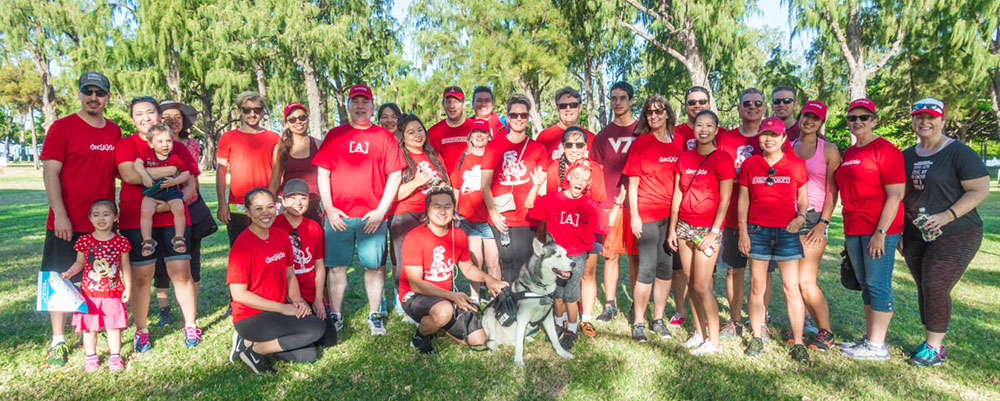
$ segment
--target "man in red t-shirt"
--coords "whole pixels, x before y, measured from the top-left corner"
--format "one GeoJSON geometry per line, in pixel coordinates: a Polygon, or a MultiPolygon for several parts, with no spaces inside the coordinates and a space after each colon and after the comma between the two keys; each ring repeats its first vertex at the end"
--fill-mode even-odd
{"type": "Polygon", "coordinates": [[[474,118],[486,121],[489,125],[491,138],[506,135],[508,130],[506,126],[501,121],[498,115],[494,113],[494,99],[492,91],[489,87],[483,86],[477,86],[473,92],[473,100],[474,118]]]}
{"type": "MultiPolygon", "coordinates": [[[[113,122],[106,119],[103,115],[109,96],[110,83],[106,77],[96,72],[85,72],[78,80],[78,96],[81,106],[77,112],[53,122],[47,132],[39,158],[43,163],[43,179],[49,206],[41,266],[41,270],[59,273],[67,271],[76,260],[77,252],[74,248],[74,243],[81,235],[93,232],[93,227],[88,218],[90,204],[99,199],[114,199],[114,168],[115,144],[121,136],[121,129],[113,122]]],[[[67,348],[64,340],[65,312],[50,312],[52,338],[45,362],[51,366],[63,366],[67,359],[67,348]]],[[[80,281],[78,274],[73,280],[80,281]]]]}
{"type": "Polygon", "coordinates": [[[241,126],[236,129],[223,133],[219,140],[216,156],[217,160],[216,187],[218,201],[217,218],[227,224],[230,247],[241,232],[249,226],[250,221],[243,206],[245,193],[256,187],[267,187],[271,176],[272,158],[273,149],[278,143],[279,135],[262,127],[261,122],[266,111],[264,100],[257,92],[243,92],[237,96],[235,102],[241,117],[241,126]],[[230,178],[229,192],[227,197],[227,172],[230,178]]]}
{"type": "Polygon", "coordinates": [[[684,150],[693,150],[697,145],[694,133],[694,123],[695,117],[701,110],[707,110],[711,108],[711,101],[709,89],[699,86],[694,86],[686,91],[683,107],[688,118],[684,124],[679,124],[674,127],[673,133],[675,137],[680,137],[685,145],[684,150]]]}
{"type": "Polygon", "coordinates": [[[427,130],[428,142],[438,153],[446,171],[451,171],[457,165],[462,153],[467,147],[466,142],[471,126],[471,120],[464,115],[464,94],[461,88],[457,86],[449,86],[444,89],[442,104],[446,118],[435,124],[427,130]]]}
{"type": "Polygon", "coordinates": [[[386,331],[380,311],[384,283],[387,227],[386,216],[398,191],[402,172],[406,165],[398,143],[392,133],[370,122],[374,109],[371,89],[365,85],[355,85],[350,88],[348,107],[350,122],[334,128],[329,131],[312,161],[318,168],[317,180],[326,220],[324,227],[326,252],[323,259],[330,270],[329,276],[331,291],[330,308],[338,330],[342,330],[343,322],[341,311],[344,292],[347,286],[347,266],[351,264],[356,248],[361,266],[365,267],[364,280],[369,306],[368,323],[371,335],[384,335],[386,331]]]}
{"type": "Polygon", "coordinates": [[[800,135],[800,129],[798,125],[798,105],[796,97],[796,90],[792,87],[788,85],[780,85],[775,87],[772,91],[771,98],[774,115],[782,120],[786,127],[786,135],[788,143],[794,142],[800,135]]]}
{"type": "MultiPolygon", "coordinates": [[[[573,88],[565,87],[556,91],[555,100],[558,118],[557,123],[539,132],[535,139],[536,141],[544,146],[546,150],[546,157],[550,162],[559,160],[563,153],[562,138],[564,131],[568,128],[574,126],[579,126],[579,117],[581,109],[581,94],[573,88]]],[[[592,147],[594,134],[584,129],[589,139],[587,146],[587,151],[583,156],[589,158],[589,152],[592,147]]]]}
{"type": "Polygon", "coordinates": [[[468,281],[485,283],[489,290],[495,294],[499,293],[508,283],[493,278],[474,265],[469,256],[468,240],[464,232],[451,224],[457,212],[454,191],[450,188],[433,188],[425,197],[426,225],[421,225],[408,233],[402,245],[402,271],[399,291],[400,301],[406,314],[419,324],[409,344],[423,353],[433,352],[431,340],[436,332],[442,329],[455,340],[472,346],[485,344],[486,335],[475,313],[478,308],[465,293],[454,291],[452,284],[456,264],[468,281]]]}

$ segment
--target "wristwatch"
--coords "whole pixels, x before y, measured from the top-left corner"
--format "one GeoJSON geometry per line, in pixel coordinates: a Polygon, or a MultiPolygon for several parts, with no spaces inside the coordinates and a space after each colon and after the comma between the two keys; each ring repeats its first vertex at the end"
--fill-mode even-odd
{"type": "Polygon", "coordinates": [[[721,230],[717,228],[712,227],[710,231],[711,234],[720,234],[721,232],[721,230]]]}
{"type": "Polygon", "coordinates": [[[877,235],[878,234],[886,234],[886,231],[884,229],[878,228],[876,230],[877,235]]]}

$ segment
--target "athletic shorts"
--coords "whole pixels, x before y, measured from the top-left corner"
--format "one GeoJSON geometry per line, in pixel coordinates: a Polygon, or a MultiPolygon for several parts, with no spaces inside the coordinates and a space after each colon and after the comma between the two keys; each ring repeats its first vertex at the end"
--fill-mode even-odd
{"type": "Polygon", "coordinates": [[[571,271],[571,278],[564,280],[557,280],[557,285],[552,297],[555,299],[561,299],[567,303],[579,302],[580,298],[581,284],[582,276],[587,256],[587,253],[582,253],[568,258],[575,263],[571,271]]]}
{"type": "Polygon", "coordinates": [[[424,317],[429,315],[432,307],[441,302],[446,302],[454,311],[451,321],[441,328],[458,340],[464,340],[466,332],[472,333],[483,328],[481,323],[474,313],[460,309],[454,307],[451,301],[435,296],[422,295],[414,292],[411,292],[402,298],[402,306],[406,314],[415,321],[420,322],[424,317]]]}
{"type": "Polygon", "coordinates": [[[604,238],[602,255],[607,258],[623,254],[634,255],[638,255],[638,250],[635,237],[631,234],[630,223],[631,219],[627,209],[622,208],[618,214],[618,217],[613,221],[609,221],[609,232],[604,238]]]}
{"type": "Polygon", "coordinates": [[[722,238],[722,243],[720,253],[716,263],[716,267],[722,269],[742,269],[746,267],[748,261],[747,257],[740,253],[738,244],[739,238],[739,233],[737,228],[731,228],[727,227],[723,229],[722,238]]]}
{"type": "Polygon", "coordinates": [[[348,266],[353,262],[355,248],[362,267],[369,269],[376,269],[385,265],[386,255],[387,223],[384,219],[373,234],[364,233],[364,221],[360,218],[346,218],[342,220],[348,227],[343,231],[334,231],[327,220],[324,225],[325,254],[324,262],[327,267],[333,267],[348,266]]]}
{"type": "MultiPolygon", "coordinates": [[[[40,270],[62,273],[68,270],[76,260],[77,256],[77,252],[74,248],[75,243],[79,237],[85,234],[81,232],[74,232],[69,242],[56,237],[54,230],[48,229],[45,236],[44,241],[41,266],[40,270]]],[[[82,269],[81,272],[70,278],[74,282],[80,282],[82,278],[82,269]]]]}
{"type": "Polygon", "coordinates": [[[153,254],[143,257],[141,251],[142,236],[139,228],[120,230],[120,234],[124,236],[128,240],[131,247],[129,254],[130,262],[132,266],[141,266],[152,265],[160,256],[166,262],[190,259],[191,257],[188,251],[191,247],[190,242],[190,225],[186,226],[183,235],[186,247],[185,252],[176,252],[173,248],[171,241],[175,234],[174,227],[172,225],[160,227],[153,227],[151,233],[151,238],[157,242],[156,250],[153,254]]]}

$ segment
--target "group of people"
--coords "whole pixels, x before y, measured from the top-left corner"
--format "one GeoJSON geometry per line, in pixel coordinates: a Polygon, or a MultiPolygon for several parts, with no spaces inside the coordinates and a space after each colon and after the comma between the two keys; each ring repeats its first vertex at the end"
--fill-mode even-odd
{"type": "MultiPolygon", "coordinates": [[[[472,90],[473,117],[466,117],[464,91],[455,85],[443,89],[444,119],[427,129],[420,119],[389,102],[376,108],[370,87],[355,84],[347,94],[349,121],[316,139],[308,133],[308,108],[295,102],[283,108],[283,132],[274,133],[261,126],[268,109],[261,95],[248,91],[235,98],[242,124],[221,136],[217,152],[217,219],[226,225],[230,244],[227,273],[234,329],[230,361],[241,360],[257,373],[271,370],[269,357],[298,362],[315,361],[318,347],[334,345],[344,326],[343,303],[348,269],[356,256],[363,270],[370,335],[384,335],[388,309],[417,325],[409,345],[424,353],[433,352],[432,339],[440,331],[465,345],[482,345],[487,339],[475,312],[489,297],[516,280],[532,256],[534,239],[556,242],[576,263],[553,295],[553,315],[563,348],[571,349],[581,334],[596,337],[594,322],[609,322],[618,315],[619,257],[627,254],[633,304],[627,308],[632,339],[647,342],[646,311],[652,297],[649,332],[663,338],[685,323],[689,305],[692,332],[683,344],[695,356],[720,352],[720,340],[750,332],[746,355],[760,355],[771,333],[767,326],[772,270],[779,270],[791,328],[784,334],[794,360],[809,361],[804,333],[815,327],[809,347],[823,352],[835,347],[829,309],[816,279],[838,197],[842,206],[846,253],[861,288],[866,324],[864,337],[838,345],[844,356],[861,359],[889,359],[885,338],[893,310],[891,282],[895,248],[900,249],[916,282],[926,341],[911,353],[910,362],[921,366],[939,365],[946,356],[943,340],[951,314],[950,292],[978,250],[983,228],[975,207],[988,195],[989,174],[975,151],[944,134],[945,106],[934,97],[917,101],[911,113],[918,144],[904,151],[872,132],[879,119],[874,101],[857,98],[846,107],[846,119],[855,143],[843,152],[823,137],[828,106],[812,99],[799,108],[794,88],[779,85],[768,100],[759,89],[745,89],[738,102],[739,125],[731,130],[721,128],[707,88],[691,87],[681,106],[687,119],[681,123],[665,97],[650,94],[642,104],[638,120],[633,116],[634,88],[618,81],[608,93],[615,119],[595,135],[578,125],[583,97],[574,88],[562,88],[553,96],[559,122],[533,136],[528,133],[531,101],[523,95],[510,95],[502,118],[494,112],[494,97],[488,86],[472,90]],[[730,319],[722,323],[713,288],[715,270],[725,270],[730,319]],[[597,317],[597,261],[604,257],[605,305],[597,317]],[[383,300],[387,259],[391,259],[391,300],[383,300]],[[468,292],[453,285],[456,266],[469,282],[468,292]],[[666,322],[664,312],[672,291],[677,312],[666,322]],[[746,266],[750,266],[750,290],[744,288],[746,266]],[[741,321],[745,292],[749,321],[741,321]]],[[[78,79],[81,110],[52,124],[41,154],[50,209],[41,268],[79,278],[90,309],[72,320],[84,336],[85,371],[98,370],[97,331],[107,329],[109,370],[121,369],[120,341],[131,308],[135,325],[134,352],[148,352],[152,346],[147,326],[151,282],[155,276],[162,324],[173,323],[165,291],[172,283],[184,320],[185,346],[197,346],[202,336],[196,322],[201,239],[218,229],[198,191],[197,143],[186,135],[196,114],[188,105],[138,96],[129,103],[136,134],[127,137],[103,115],[111,84],[99,73],[87,72],[78,79]],[[118,202],[114,203],[115,178],[122,182],[118,202]]],[[[46,360],[52,366],[66,364],[65,314],[51,312],[52,340],[46,360]]]]}

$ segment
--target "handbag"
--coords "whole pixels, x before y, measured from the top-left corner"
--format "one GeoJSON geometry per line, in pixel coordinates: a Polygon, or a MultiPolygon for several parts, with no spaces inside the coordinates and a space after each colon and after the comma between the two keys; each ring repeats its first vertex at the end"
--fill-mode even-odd
{"type": "Polygon", "coordinates": [[[840,271],[841,279],[841,283],[845,288],[850,290],[861,291],[862,288],[858,280],[846,248],[840,253],[841,259],[841,266],[840,271]]]}

